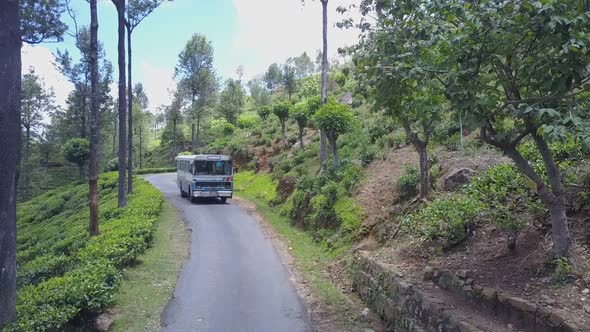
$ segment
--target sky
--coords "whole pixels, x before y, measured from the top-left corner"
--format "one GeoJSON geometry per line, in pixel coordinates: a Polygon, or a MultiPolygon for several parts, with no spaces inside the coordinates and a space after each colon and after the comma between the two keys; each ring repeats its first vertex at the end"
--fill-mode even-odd
{"type": "MultiPolygon", "coordinates": [[[[274,62],[282,63],[289,57],[297,56],[305,51],[314,59],[322,44],[322,28],[321,5],[319,0],[307,0],[305,4],[298,0],[174,0],[163,4],[141,23],[132,34],[133,66],[133,82],[142,82],[150,102],[151,111],[170,103],[170,92],[175,88],[174,69],[180,52],[193,34],[201,33],[211,41],[214,49],[214,65],[218,75],[223,79],[237,77],[236,70],[241,64],[244,69],[244,82],[262,73],[274,62]]],[[[24,73],[32,67],[44,80],[46,85],[54,90],[57,104],[65,107],[65,100],[72,86],[54,66],[55,59],[54,55],[57,50],[67,50],[77,55],[73,37],[66,35],[62,43],[44,43],[36,46],[24,45],[22,52],[24,73]]],[[[116,9],[110,0],[99,0],[98,10],[99,20],[99,41],[103,43],[107,58],[115,69],[112,95],[116,96],[117,34],[116,9]]],[[[341,30],[334,25],[345,17],[336,12],[337,6],[346,6],[359,0],[329,0],[329,56],[336,56],[338,47],[354,45],[358,39],[358,29],[341,30]]],[[[89,20],[88,2],[81,0],[70,0],[78,25],[85,25],[89,20]]],[[[74,31],[74,23],[65,13],[62,20],[70,27],[70,32],[74,31]]]]}

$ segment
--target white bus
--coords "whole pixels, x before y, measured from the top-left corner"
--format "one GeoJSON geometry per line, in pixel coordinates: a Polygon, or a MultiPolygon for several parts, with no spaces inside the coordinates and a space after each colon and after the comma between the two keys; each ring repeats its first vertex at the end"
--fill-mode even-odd
{"type": "Polygon", "coordinates": [[[190,201],[194,203],[200,198],[215,198],[219,197],[224,204],[228,198],[233,197],[233,170],[231,157],[224,155],[182,155],[175,158],[177,169],[177,183],[182,197],[189,197],[190,201]]]}

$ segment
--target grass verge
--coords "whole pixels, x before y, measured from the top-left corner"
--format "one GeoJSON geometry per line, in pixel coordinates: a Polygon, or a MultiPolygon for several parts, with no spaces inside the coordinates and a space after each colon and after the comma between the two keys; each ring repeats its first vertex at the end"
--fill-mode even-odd
{"type": "Polygon", "coordinates": [[[109,331],[158,331],[160,324],[160,314],[170,297],[176,284],[177,276],[184,261],[188,254],[189,237],[184,225],[169,202],[165,201],[157,223],[157,229],[154,235],[152,247],[143,255],[139,258],[138,264],[125,270],[119,292],[116,299],[116,303],[112,311],[114,315],[114,320],[109,331]]]}

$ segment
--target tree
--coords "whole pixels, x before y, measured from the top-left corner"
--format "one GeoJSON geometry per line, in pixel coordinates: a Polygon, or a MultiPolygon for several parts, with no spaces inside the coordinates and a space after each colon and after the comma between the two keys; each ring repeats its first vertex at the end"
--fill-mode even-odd
{"type": "Polygon", "coordinates": [[[118,180],[118,207],[121,208],[127,206],[126,175],[127,168],[126,157],[126,106],[126,87],[125,58],[125,22],[126,0],[111,0],[117,9],[118,25],[118,74],[119,78],[118,83],[118,113],[119,117],[118,121],[119,127],[118,171],[119,175],[118,180]]]}
{"type": "Polygon", "coordinates": [[[313,120],[316,126],[325,133],[327,138],[331,145],[333,157],[333,167],[335,171],[338,171],[340,167],[340,161],[337,149],[337,140],[338,136],[347,132],[351,127],[353,120],[353,116],[348,106],[333,102],[329,102],[321,107],[313,117],[313,120]]]}
{"type": "Polygon", "coordinates": [[[165,0],[129,0],[129,3],[127,7],[127,17],[125,21],[125,25],[127,32],[127,38],[128,84],[127,90],[128,94],[127,98],[128,106],[128,180],[127,189],[129,193],[133,193],[133,99],[132,64],[132,34],[136,27],[160,5],[165,0]]]}
{"type": "Polygon", "coordinates": [[[300,56],[293,59],[295,70],[295,74],[296,78],[300,80],[309,76],[314,72],[314,64],[312,60],[305,51],[300,56]]]}
{"type": "Polygon", "coordinates": [[[30,197],[29,191],[30,187],[30,177],[31,167],[30,163],[32,130],[34,132],[42,123],[43,115],[52,111],[53,107],[53,92],[46,89],[42,80],[36,75],[32,68],[27,74],[23,75],[22,81],[21,100],[21,124],[25,132],[24,160],[23,169],[25,193],[25,199],[30,197]]]}
{"type": "Polygon", "coordinates": [[[139,144],[138,151],[139,149],[139,165],[140,169],[142,168],[143,150],[143,131],[144,123],[151,114],[151,113],[145,111],[149,105],[149,101],[147,96],[144,91],[143,85],[141,83],[137,83],[134,87],[133,97],[134,99],[133,107],[134,109],[134,122],[138,124],[139,144]]]}
{"type": "Polygon", "coordinates": [[[16,192],[18,153],[17,148],[20,135],[20,107],[21,75],[21,42],[19,8],[19,1],[14,0],[0,2],[0,43],[0,141],[3,145],[0,151],[0,173],[3,179],[0,184],[0,235],[0,296],[0,329],[16,318],[16,192]]]}
{"type": "Polygon", "coordinates": [[[242,111],[244,104],[244,99],[245,93],[243,88],[238,80],[227,79],[225,89],[221,93],[219,103],[219,111],[222,116],[230,123],[235,126],[237,125],[237,120],[242,111]]]}
{"type": "Polygon", "coordinates": [[[173,138],[171,154],[173,160],[178,152],[177,145],[177,127],[181,120],[182,122],[182,97],[177,90],[174,96],[171,105],[167,107],[166,112],[166,118],[168,122],[172,124],[172,128],[173,132],[172,134],[173,138]]]}
{"type": "Polygon", "coordinates": [[[98,177],[99,154],[100,134],[100,107],[99,64],[98,23],[97,4],[97,0],[90,0],[90,12],[91,16],[90,31],[90,49],[91,103],[91,129],[90,140],[89,163],[89,210],[90,214],[89,219],[89,232],[91,236],[97,236],[99,233],[99,226],[98,177]]]}
{"type": "Polygon", "coordinates": [[[20,9],[21,27],[22,41],[31,44],[37,44],[42,42],[51,40],[58,41],[62,41],[62,36],[69,26],[60,21],[60,17],[64,11],[64,5],[63,0],[20,0],[20,9]]]}
{"type": "Polygon", "coordinates": [[[190,98],[191,104],[190,110],[191,130],[191,139],[193,152],[199,146],[200,128],[200,123],[206,112],[215,100],[215,96],[217,89],[217,80],[213,66],[213,47],[210,41],[208,41],[204,35],[198,34],[194,34],[185,46],[184,50],[180,53],[178,63],[175,69],[175,77],[180,79],[179,89],[190,98]]]}
{"type": "Polygon", "coordinates": [[[4,145],[0,152],[0,173],[4,179],[0,183],[0,241],[0,304],[0,329],[14,319],[16,315],[16,190],[19,176],[17,166],[20,161],[20,103],[21,79],[21,40],[32,43],[37,43],[53,38],[59,41],[65,28],[59,20],[59,15],[46,15],[46,9],[55,11],[57,1],[15,0],[0,1],[0,141],[4,145]]]}
{"type": "Polygon", "coordinates": [[[266,84],[266,88],[270,91],[271,95],[275,90],[281,84],[282,80],[282,72],[278,64],[274,63],[269,66],[269,67],[263,78],[263,79],[266,84]]]}
{"type": "Polygon", "coordinates": [[[300,147],[301,151],[304,151],[304,144],[303,139],[304,131],[307,126],[309,119],[309,109],[308,104],[304,102],[301,102],[294,105],[290,110],[290,118],[296,121],[299,131],[299,135],[300,147]]]}
{"type": "Polygon", "coordinates": [[[260,117],[262,120],[266,120],[268,117],[272,112],[272,108],[269,106],[266,105],[258,107],[257,112],[260,117]]]}
{"type": "Polygon", "coordinates": [[[90,144],[88,140],[83,138],[72,138],[65,143],[63,149],[63,153],[66,160],[75,164],[79,167],[80,180],[84,181],[85,177],[84,166],[89,157],[90,151],[90,144]]]}
{"type": "Polygon", "coordinates": [[[285,65],[283,69],[283,84],[288,95],[289,101],[291,100],[291,96],[296,92],[297,84],[295,76],[295,70],[292,66],[288,65],[285,65]]]}
{"type": "Polygon", "coordinates": [[[271,104],[272,100],[270,93],[266,90],[264,88],[260,79],[256,78],[257,79],[250,80],[247,85],[249,89],[250,95],[252,98],[256,107],[264,106],[271,104]]]}
{"type": "Polygon", "coordinates": [[[281,126],[282,140],[282,148],[286,148],[287,144],[285,130],[286,132],[286,121],[287,121],[289,117],[289,113],[290,105],[288,102],[278,102],[273,105],[272,110],[273,114],[278,118],[281,126]]]}

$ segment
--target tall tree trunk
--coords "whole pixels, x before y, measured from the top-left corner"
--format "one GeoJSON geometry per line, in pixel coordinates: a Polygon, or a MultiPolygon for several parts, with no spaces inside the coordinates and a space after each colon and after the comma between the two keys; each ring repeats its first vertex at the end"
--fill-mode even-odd
{"type": "Polygon", "coordinates": [[[340,168],[340,161],[338,152],[337,147],[337,137],[331,137],[329,138],[330,142],[330,145],[332,150],[333,158],[333,167],[335,172],[338,172],[340,168]]]}
{"type": "Polygon", "coordinates": [[[113,133],[112,146],[111,159],[114,159],[116,155],[116,150],[117,134],[118,124],[117,117],[116,115],[114,120],[113,127],[113,133]]]}
{"type": "Polygon", "coordinates": [[[299,135],[300,147],[301,151],[305,151],[303,138],[304,131],[304,127],[300,126],[299,127],[299,135]]]}
{"type": "Polygon", "coordinates": [[[30,126],[28,126],[24,129],[26,129],[26,143],[25,147],[24,166],[24,171],[25,193],[25,199],[28,199],[30,196],[31,177],[30,152],[30,139],[31,137],[30,126]]]}
{"type": "Polygon", "coordinates": [[[0,2],[0,142],[1,146],[0,151],[0,186],[0,324],[0,329],[16,318],[16,182],[17,160],[19,141],[21,134],[20,116],[21,86],[21,42],[19,8],[19,0],[5,0],[0,2]]]}
{"type": "Polygon", "coordinates": [[[133,102],[132,79],[132,59],[131,36],[132,32],[130,24],[127,21],[126,25],[127,33],[127,42],[128,46],[127,50],[128,56],[127,62],[128,68],[128,112],[128,183],[127,187],[128,193],[133,193],[133,102]]]}
{"type": "Polygon", "coordinates": [[[430,187],[429,164],[426,145],[422,142],[418,143],[419,144],[414,144],[419,155],[420,177],[420,184],[419,199],[427,201],[430,187]]]}
{"type": "Polygon", "coordinates": [[[140,124],[139,129],[139,168],[142,169],[142,127],[140,124]]]}
{"type": "MultiPolygon", "coordinates": [[[[321,0],[322,6],[322,14],[323,30],[322,34],[323,38],[322,59],[322,70],[321,75],[322,81],[321,94],[322,104],[327,104],[327,85],[328,63],[328,59],[327,55],[328,51],[328,35],[327,37],[328,25],[327,12],[328,0],[321,0]]],[[[325,170],[327,156],[326,141],[326,135],[322,130],[320,133],[320,150],[319,154],[320,164],[320,173],[323,173],[325,170]]]]}
{"type": "Polygon", "coordinates": [[[173,161],[176,156],[176,120],[174,120],[173,123],[173,138],[172,155],[172,159],[173,161]]]}
{"type": "Polygon", "coordinates": [[[193,123],[191,123],[191,152],[194,153],[196,149],[196,135],[195,137],[196,125],[193,123]]]}
{"type": "Polygon", "coordinates": [[[127,206],[126,177],[127,166],[126,163],[126,86],[125,59],[125,20],[124,16],[125,12],[125,0],[113,0],[116,6],[118,14],[118,66],[119,72],[118,93],[119,131],[119,145],[118,160],[119,164],[118,193],[118,207],[121,208],[127,206]]]}
{"type": "Polygon", "coordinates": [[[200,123],[201,117],[199,116],[201,115],[197,116],[196,134],[195,144],[196,149],[195,150],[199,148],[200,144],[200,123]]]}
{"type": "Polygon", "coordinates": [[[86,96],[87,91],[86,90],[87,81],[85,81],[84,86],[81,90],[82,98],[82,106],[80,110],[80,136],[81,138],[85,138],[87,137],[86,118],[86,111],[87,107],[86,96]]]}
{"type": "Polygon", "coordinates": [[[425,139],[420,139],[417,133],[412,130],[410,122],[408,118],[402,118],[403,127],[405,132],[408,139],[413,145],[419,155],[420,169],[420,184],[419,199],[424,201],[428,199],[429,192],[430,188],[430,183],[429,166],[427,153],[428,139],[428,135],[425,128],[425,139]]]}
{"type": "Polygon", "coordinates": [[[285,149],[287,145],[286,142],[286,133],[285,135],[286,127],[286,120],[281,120],[280,122],[281,126],[282,140],[282,148],[285,149]]]}
{"type": "Polygon", "coordinates": [[[90,32],[91,36],[90,43],[90,63],[91,85],[91,122],[90,145],[89,168],[89,194],[90,200],[89,207],[90,211],[89,224],[89,232],[91,236],[95,236],[99,234],[99,224],[98,218],[99,214],[98,197],[98,177],[99,151],[100,137],[99,133],[100,127],[99,83],[98,62],[98,27],[97,0],[90,0],[90,9],[91,17],[90,32]]]}
{"type": "Polygon", "coordinates": [[[486,128],[482,128],[482,137],[486,142],[499,148],[509,157],[513,160],[517,168],[526,176],[536,184],[537,193],[540,199],[550,212],[550,220],[552,225],[553,257],[568,257],[571,243],[570,242],[570,237],[565,205],[564,191],[560,173],[555,161],[547,144],[543,137],[536,135],[536,127],[529,130],[542,157],[551,187],[551,191],[545,184],[543,180],[529,163],[517,149],[515,144],[501,144],[488,137],[486,132],[486,128]]]}

